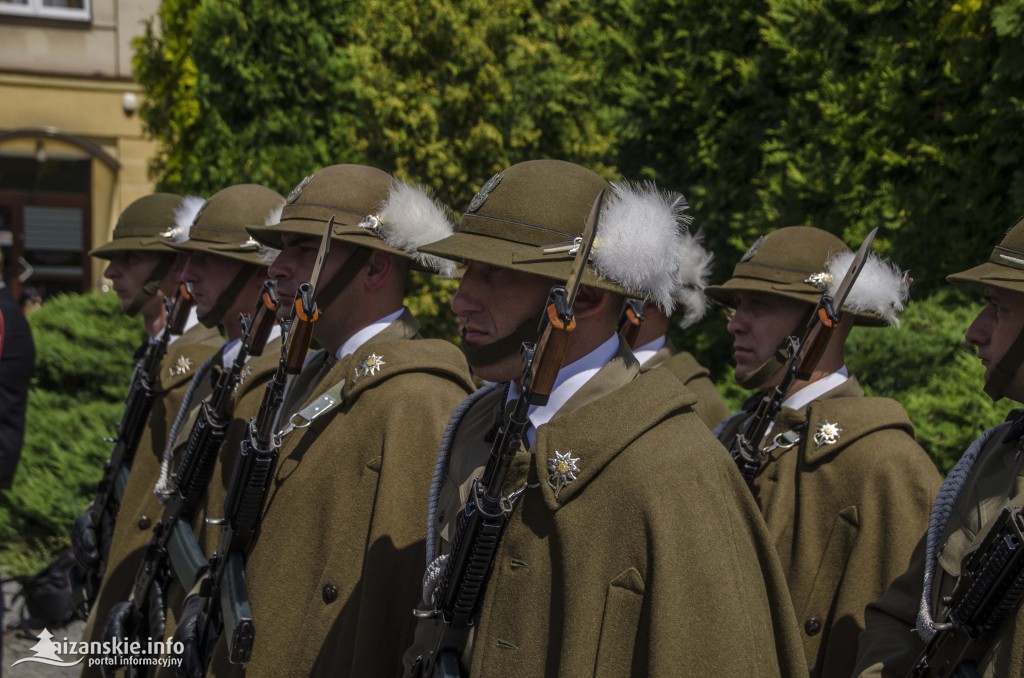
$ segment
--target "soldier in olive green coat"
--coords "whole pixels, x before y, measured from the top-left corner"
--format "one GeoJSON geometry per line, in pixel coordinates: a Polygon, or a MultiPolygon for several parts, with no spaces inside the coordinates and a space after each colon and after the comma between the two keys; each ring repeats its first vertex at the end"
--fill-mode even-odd
{"type": "MultiPolygon", "coordinates": [[[[928,528],[914,552],[909,567],[866,612],[866,628],[861,635],[855,676],[906,676],[941,622],[949,622],[949,599],[959,580],[969,556],[978,548],[1005,507],[1024,507],[1024,458],[1021,454],[1024,425],[1020,410],[1013,411],[1006,422],[986,431],[972,443],[947,477],[933,505],[928,528]]],[[[965,339],[976,347],[986,374],[985,393],[996,401],[1004,397],[1024,404],[1024,371],[1021,366],[1024,355],[1024,218],[1015,223],[983,264],[948,277],[951,282],[984,285],[985,306],[967,330],[965,339]]],[[[989,678],[1024,675],[1024,614],[1018,601],[988,639],[972,650],[972,660],[955,675],[974,675],[989,678]]],[[[1019,548],[1019,535],[1012,540],[1019,548]]],[[[949,675],[955,664],[941,675],[949,675]]]]}
{"type": "MultiPolygon", "coordinates": [[[[98,641],[111,606],[128,595],[133,577],[148,543],[152,527],[160,513],[160,506],[152,491],[160,470],[160,457],[179,406],[198,366],[217,350],[222,342],[218,333],[199,324],[193,311],[181,336],[173,337],[159,368],[159,383],[154,405],[138,446],[120,502],[119,515],[110,538],[110,547],[98,595],[92,604],[83,640],[98,641]]],[[[125,209],[118,221],[112,241],[92,251],[91,255],[110,260],[105,275],[111,279],[124,311],[130,315],[142,314],[150,342],[155,340],[167,322],[162,299],[176,290],[186,258],[171,247],[175,239],[184,237],[195,215],[203,203],[201,198],[185,198],[169,194],[154,194],[138,200],[125,209]]],[[[95,536],[82,534],[91,530],[91,520],[84,517],[76,521],[74,538],[79,565],[89,567],[90,557],[77,545],[96,542],[95,536]]]]}
{"type": "MultiPolygon", "coordinates": [[[[325,349],[310,358],[288,394],[280,457],[256,540],[245,558],[246,581],[256,632],[251,660],[245,665],[228,664],[227,641],[222,635],[214,649],[209,671],[215,675],[264,675],[387,676],[399,672],[401,651],[411,638],[411,611],[418,597],[417,575],[423,561],[425,527],[421,518],[436,450],[448,417],[474,387],[463,357],[451,343],[421,338],[416,321],[402,303],[408,267],[454,273],[454,264],[417,253],[417,246],[446,235],[453,229],[445,211],[422,190],[398,181],[377,168],[340,164],[321,170],[293,190],[277,224],[249,230],[261,242],[282,249],[271,269],[283,302],[291,300],[299,284],[309,281],[323,233],[333,217],[331,248],[317,292],[322,315],[314,326],[314,337],[325,349]]],[[[185,620],[179,628],[180,636],[191,624],[185,620]]]]}
{"type": "Polygon", "coordinates": [[[564,161],[544,160],[519,163],[492,178],[471,202],[457,234],[425,249],[468,263],[453,302],[470,365],[479,376],[495,383],[461,406],[449,427],[435,473],[428,516],[428,565],[416,642],[405,654],[407,675],[421,675],[434,650],[441,624],[437,598],[464,504],[488,457],[496,423],[521,386],[520,343],[537,341],[537,327],[553,283],[565,284],[574,259],[574,245],[601,190],[610,195],[601,210],[594,253],[575,301],[575,325],[549,401],[528,411],[530,424],[501,492],[510,514],[470,633],[456,630],[442,652],[471,676],[794,675],[806,671],[783,578],[763,523],[734,465],[692,409],[696,398],[664,369],[640,374],[638,362],[616,332],[624,297],[649,298],[670,312],[678,295],[678,243],[682,233],[673,197],[650,186],[610,185],[591,171],[564,161]]]}
{"type": "MultiPolygon", "coordinates": [[[[265,223],[267,218],[281,209],[285,199],[270,189],[250,183],[224,188],[210,198],[196,215],[186,237],[171,245],[188,256],[181,278],[189,287],[196,305],[198,319],[206,328],[222,328],[225,335],[217,352],[197,369],[197,379],[186,395],[162,449],[160,473],[150,490],[163,505],[175,492],[176,476],[185,444],[198,416],[201,403],[208,400],[220,373],[230,368],[239,352],[243,334],[242,313],[252,313],[267,276],[267,265],[278,252],[259,245],[249,237],[245,227],[265,223]]],[[[241,379],[228,398],[228,431],[222,448],[230,459],[234,458],[248,418],[234,417],[235,404],[256,385],[264,383],[276,367],[279,350],[279,330],[275,326],[269,337],[269,355],[249,359],[241,370],[241,379]]],[[[161,637],[165,630],[157,620],[164,616],[164,599],[173,607],[193,585],[197,572],[188,570],[170,573],[167,582],[161,572],[157,578],[161,596],[149,595],[147,599],[147,625],[140,637],[161,637]]],[[[110,613],[104,635],[109,638],[129,635],[126,623],[139,603],[126,597],[110,613]]],[[[202,560],[202,549],[191,541],[183,551],[191,556],[186,559],[173,552],[169,559],[175,563],[191,563],[202,560]]],[[[205,500],[211,497],[223,504],[224,488],[216,475],[209,484],[212,490],[197,509],[205,515],[205,500]]],[[[173,613],[166,625],[166,633],[173,635],[175,627],[173,613]]],[[[164,515],[162,504],[154,518],[154,523],[164,515]]]]}
{"type": "MultiPolygon", "coordinates": [[[[755,443],[768,454],[750,487],[765,518],[786,575],[811,676],[845,676],[851,672],[865,605],[878,597],[906,565],[940,480],[932,461],[914,440],[912,425],[900,404],[887,398],[867,397],[844,365],[844,343],[853,324],[877,325],[895,321],[907,297],[907,282],[899,270],[871,255],[844,305],[843,317],[809,379],[794,381],[766,438],[755,443]]],[[[784,376],[783,362],[789,336],[800,337],[823,291],[838,286],[854,255],[838,238],[816,228],[783,228],[759,239],[736,266],[732,278],[722,285],[707,287],[706,294],[734,309],[727,328],[733,334],[737,380],[745,387],[773,389],[784,376]]],[[[748,407],[727,421],[715,432],[729,449],[750,418],[763,393],[748,401],[748,407]]]]}

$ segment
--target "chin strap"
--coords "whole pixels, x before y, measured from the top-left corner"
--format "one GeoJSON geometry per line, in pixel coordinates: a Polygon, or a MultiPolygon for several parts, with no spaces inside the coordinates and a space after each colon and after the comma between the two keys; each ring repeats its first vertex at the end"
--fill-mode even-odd
{"type": "Polygon", "coordinates": [[[1024,358],[1024,332],[1021,332],[996,365],[991,370],[984,386],[984,390],[995,402],[1003,397],[1006,386],[1015,375],[1024,358]]]}
{"type": "Polygon", "coordinates": [[[471,368],[477,369],[495,364],[506,358],[519,352],[521,345],[525,342],[536,342],[538,338],[538,324],[535,318],[529,317],[509,334],[497,340],[482,346],[472,346],[463,342],[461,348],[471,368]]]}
{"type": "MultiPolygon", "coordinates": [[[[759,389],[781,369],[785,366],[789,358],[788,348],[791,337],[787,337],[776,349],[774,353],[768,359],[742,379],[737,377],[736,381],[742,387],[748,389],[759,389]]],[[[814,311],[814,306],[809,310],[791,334],[798,338],[803,335],[803,330],[809,322],[814,311]]]]}
{"type": "Polygon", "coordinates": [[[142,287],[131,303],[125,313],[132,318],[138,314],[146,303],[160,292],[159,287],[160,282],[173,266],[174,261],[174,257],[160,256],[156,265],[151,272],[147,281],[142,287]]]}
{"type": "Polygon", "coordinates": [[[316,301],[318,306],[322,308],[328,304],[349,285],[369,259],[372,253],[371,249],[366,247],[357,247],[332,278],[325,282],[316,293],[316,301]]]}
{"type": "Polygon", "coordinates": [[[198,320],[206,327],[214,327],[222,322],[227,312],[236,300],[239,294],[255,272],[258,267],[251,264],[244,264],[229,285],[218,296],[212,308],[205,314],[198,315],[198,320]]]}

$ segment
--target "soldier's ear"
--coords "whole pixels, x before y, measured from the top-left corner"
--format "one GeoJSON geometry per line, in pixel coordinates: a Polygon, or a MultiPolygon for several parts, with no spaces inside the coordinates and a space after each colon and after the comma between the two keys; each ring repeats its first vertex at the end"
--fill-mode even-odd
{"type": "Polygon", "coordinates": [[[372,251],[366,266],[366,275],[364,279],[364,283],[366,291],[376,291],[386,284],[397,271],[400,267],[396,266],[396,257],[388,253],[374,249],[372,251]]]}

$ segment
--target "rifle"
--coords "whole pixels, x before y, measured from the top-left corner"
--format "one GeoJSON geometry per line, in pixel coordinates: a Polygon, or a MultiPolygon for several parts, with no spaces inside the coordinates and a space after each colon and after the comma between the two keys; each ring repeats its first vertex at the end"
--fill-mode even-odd
{"type": "Polygon", "coordinates": [[[908,674],[908,678],[928,677],[933,678],[980,676],[974,664],[985,656],[1004,621],[1016,611],[1024,595],[1024,517],[1021,508],[1006,507],[981,544],[970,556],[950,598],[947,622],[934,625],[936,632],[908,674]]]}
{"type": "Polygon", "coordinates": [[[620,327],[619,334],[631,348],[636,348],[636,343],[642,326],[645,319],[644,310],[644,301],[637,299],[627,299],[620,323],[620,327]]]}
{"type": "Polygon", "coordinates": [[[330,217],[310,280],[297,288],[278,367],[266,389],[257,414],[249,423],[248,434],[242,444],[230,483],[224,509],[224,518],[215,522],[224,526],[217,550],[209,561],[209,575],[199,587],[202,603],[197,622],[198,645],[206,662],[218,635],[226,629],[229,662],[237,664],[247,663],[251,657],[256,630],[245,584],[244,559],[251,548],[274,473],[281,439],[275,430],[283,403],[288,377],[300,372],[311,339],[313,326],[319,319],[320,312],[316,302],[317,284],[327,259],[334,218],[330,217]]]}
{"type": "Polygon", "coordinates": [[[100,558],[98,564],[81,563],[72,593],[74,607],[85,617],[98,592],[100,582],[104,573],[109,552],[112,527],[118,513],[136,451],[156,397],[160,364],[167,351],[171,335],[181,335],[193,304],[192,294],[184,282],[180,284],[173,302],[165,298],[164,303],[167,310],[167,322],[157,341],[148,346],[142,359],[135,366],[122,418],[119,424],[116,437],[107,440],[116,444],[111,457],[105,464],[102,477],[98,484],[96,496],[88,513],[90,527],[94,531],[100,558]]]}
{"type": "Polygon", "coordinates": [[[834,295],[830,295],[826,289],[816,307],[811,314],[801,338],[790,336],[787,340],[787,351],[788,357],[783,369],[783,377],[773,390],[765,394],[754,413],[733,442],[730,452],[746,482],[750,485],[767,455],[758,447],[782,406],[794,381],[810,378],[835,330],[841,321],[841,309],[848,295],[865,264],[877,228],[870,232],[862,244],[834,295]]]}
{"type": "Polygon", "coordinates": [[[132,639],[143,637],[143,613],[155,582],[163,592],[170,578],[171,542],[182,543],[181,531],[191,532],[192,519],[210,481],[218,454],[231,421],[232,397],[239,382],[243,367],[249,357],[261,355],[276,319],[278,303],[274,282],[266,280],[253,314],[242,318],[243,336],[238,353],[230,368],[220,373],[210,398],[203,402],[182,454],[180,467],[175,475],[174,488],[137,572],[130,599],[135,608],[127,621],[127,632],[132,639]]]}
{"type": "Polygon", "coordinates": [[[595,201],[583,235],[574,242],[575,259],[567,284],[552,286],[541,322],[540,338],[536,344],[524,343],[522,347],[523,367],[521,391],[507,420],[503,421],[495,437],[487,463],[481,476],[474,480],[468,500],[460,513],[451,552],[446,560],[435,607],[432,611],[413,611],[418,616],[439,620],[437,639],[430,654],[417,660],[412,669],[412,676],[460,677],[459,656],[466,642],[469,628],[478,613],[502,534],[522,490],[504,494],[506,479],[529,423],[529,406],[546,404],[563,361],[570,333],[575,330],[574,302],[592,247],[604,194],[603,189],[595,201]]]}

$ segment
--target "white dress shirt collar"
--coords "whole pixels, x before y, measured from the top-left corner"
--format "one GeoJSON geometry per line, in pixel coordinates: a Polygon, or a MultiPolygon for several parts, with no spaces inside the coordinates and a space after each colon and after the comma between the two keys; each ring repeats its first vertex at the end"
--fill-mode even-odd
{"type": "Polygon", "coordinates": [[[403,307],[397,311],[393,312],[363,328],[354,334],[341,345],[335,355],[338,360],[357,351],[361,346],[381,332],[389,325],[399,318],[406,309],[403,307]]]}
{"type": "MultiPolygon", "coordinates": [[[[594,376],[606,364],[613,359],[618,350],[619,338],[617,334],[613,334],[610,338],[585,356],[560,369],[547,404],[543,406],[530,406],[528,417],[532,426],[526,433],[530,447],[534,442],[534,429],[550,421],[562,406],[594,376]]],[[[519,396],[518,388],[513,381],[510,385],[506,403],[519,396]]]]}
{"type": "Polygon", "coordinates": [[[823,378],[809,384],[787,398],[783,403],[783,407],[798,410],[803,408],[811,402],[844,383],[850,378],[850,372],[844,364],[840,369],[823,378]]]}
{"type": "Polygon", "coordinates": [[[639,364],[643,365],[651,359],[656,353],[667,345],[667,335],[661,335],[656,339],[632,350],[639,364]]]}

